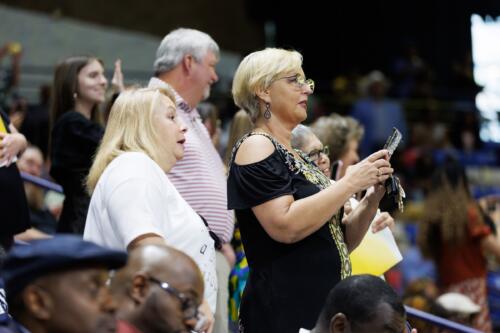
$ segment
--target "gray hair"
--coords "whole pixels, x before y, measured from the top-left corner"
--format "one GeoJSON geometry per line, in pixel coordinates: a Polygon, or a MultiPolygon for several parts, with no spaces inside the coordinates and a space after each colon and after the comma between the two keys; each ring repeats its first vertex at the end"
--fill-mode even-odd
{"type": "Polygon", "coordinates": [[[156,54],[156,58],[154,62],[154,69],[155,75],[170,71],[180,63],[185,55],[189,54],[193,56],[195,60],[199,63],[207,53],[209,51],[213,52],[216,57],[219,58],[220,54],[219,48],[216,42],[207,34],[198,30],[185,28],[179,28],[172,31],[164,37],[157,50],[156,54]]]}
{"type": "Polygon", "coordinates": [[[310,128],[304,125],[300,124],[293,129],[292,133],[291,142],[292,148],[302,150],[307,143],[310,136],[314,135],[314,134],[310,128]]]}

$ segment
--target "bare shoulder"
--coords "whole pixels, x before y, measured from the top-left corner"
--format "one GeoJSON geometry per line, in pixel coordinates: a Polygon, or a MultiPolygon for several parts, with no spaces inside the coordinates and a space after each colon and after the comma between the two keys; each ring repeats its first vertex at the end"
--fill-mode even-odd
{"type": "Polygon", "coordinates": [[[263,160],[269,156],[274,152],[275,148],[273,144],[270,139],[262,135],[252,135],[243,142],[239,148],[235,157],[235,163],[239,165],[245,165],[255,163],[263,160]]]}

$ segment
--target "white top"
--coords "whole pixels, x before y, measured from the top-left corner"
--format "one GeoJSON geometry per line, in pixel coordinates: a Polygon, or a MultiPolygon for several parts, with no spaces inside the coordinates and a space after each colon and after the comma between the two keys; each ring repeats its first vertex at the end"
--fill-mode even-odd
{"type": "Polygon", "coordinates": [[[91,199],[84,232],[84,239],[114,249],[126,250],[127,246],[140,235],[151,233],[157,234],[163,237],[168,245],[180,250],[191,256],[198,265],[204,276],[205,288],[204,295],[214,313],[216,305],[217,284],[214,242],[210,236],[206,227],[199,216],[180,195],[161,168],[150,158],[143,153],[133,152],[127,152],[114,159],[107,167],[99,179],[91,199]]]}

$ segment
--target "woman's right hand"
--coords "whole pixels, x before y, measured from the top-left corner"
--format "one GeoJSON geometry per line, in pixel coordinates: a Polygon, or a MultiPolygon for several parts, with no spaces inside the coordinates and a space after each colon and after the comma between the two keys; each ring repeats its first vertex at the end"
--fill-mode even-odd
{"type": "Polygon", "coordinates": [[[347,168],[345,177],[347,182],[354,188],[354,193],[360,192],[375,184],[384,182],[394,172],[388,159],[389,157],[387,150],[383,149],[372,154],[360,162],[347,168]]]}

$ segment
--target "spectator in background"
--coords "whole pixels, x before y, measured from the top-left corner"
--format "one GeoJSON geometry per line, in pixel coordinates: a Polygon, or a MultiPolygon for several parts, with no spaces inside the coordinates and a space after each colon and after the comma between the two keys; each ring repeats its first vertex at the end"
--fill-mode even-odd
{"type": "Polygon", "coordinates": [[[450,292],[439,296],[436,300],[437,304],[443,307],[448,313],[447,319],[454,321],[467,326],[473,326],[475,316],[480,312],[481,308],[478,304],[476,304],[468,297],[462,294],[450,292]]]}
{"type": "Polygon", "coordinates": [[[218,109],[214,104],[207,102],[203,102],[197,105],[197,109],[200,115],[202,123],[206,128],[208,132],[214,146],[219,151],[219,145],[221,130],[219,115],[218,109]]]}
{"type": "Polygon", "coordinates": [[[24,136],[18,132],[16,128],[11,124],[7,115],[0,109],[0,182],[1,186],[0,195],[0,214],[1,218],[0,229],[0,258],[10,248],[13,242],[13,236],[18,233],[22,232],[30,227],[29,211],[22,180],[20,176],[18,168],[14,162],[19,154],[26,148],[27,142],[24,136]]]}
{"type": "Polygon", "coordinates": [[[387,138],[391,134],[393,126],[398,128],[405,138],[407,131],[406,121],[404,111],[398,102],[389,100],[386,96],[388,86],[388,82],[382,72],[378,71],[371,71],[362,81],[362,87],[365,97],[360,99],[354,104],[351,116],[356,119],[364,126],[365,134],[363,139],[360,145],[361,155],[366,156],[372,152],[382,148],[387,138]]]}
{"type": "Polygon", "coordinates": [[[311,129],[316,136],[323,144],[329,148],[329,160],[334,164],[335,168],[332,168],[333,173],[332,175],[334,179],[339,179],[344,176],[348,167],[358,162],[360,158],[358,152],[360,142],[364,134],[364,128],[358,121],[351,117],[343,117],[335,113],[327,117],[320,117],[311,125],[311,129]]]}
{"type": "Polygon", "coordinates": [[[94,57],[82,56],[66,58],[56,66],[54,78],[51,114],[52,131],[51,136],[51,176],[63,187],[65,198],[58,226],[58,232],[82,234],[84,229],[89,202],[89,198],[84,188],[84,181],[92,163],[92,159],[104,132],[98,109],[98,104],[104,102],[107,82],[102,61],[94,57]]]}
{"type": "Polygon", "coordinates": [[[0,108],[7,109],[10,104],[12,99],[16,94],[20,79],[20,63],[22,55],[22,47],[20,43],[16,42],[9,42],[0,47],[0,61],[1,63],[6,56],[10,55],[11,58],[10,63],[10,68],[4,68],[4,66],[0,66],[0,108]]]}
{"type": "MultiPolygon", "coordinates": [[[[229,317],[232,323],[231,324],[237,327],[240,303],[247,280],[249,271],[248,264],[241,239],[241,234],[238,223],[236,220],[232,242],[231,243],[235,251],[236,262],[230,274],[229,281],[229,293],[230,297],[229,304],[229,317]]],[[[248,113],[244,110],[240,110],[235,113],[231,122],[228,138],[226,150],[224,158],[224,165],[228,166],[235,145],[243,135],[248,133],[253,129],[253,124],[248,113]]]]}
{"type": "Polygon", "coordinates": [[[461,293],[469,297],[472,301],[481,306],[481,312],[474,322],[474,327],[483,332],[491,332],[492,330],[489,314],[486,287],[487,264],[485,254],[489,253],[500,259],[500,243],[491,226],[487,224],[478,205],[470,195],[468,181],[464,170],[456,161],[448,160],[445,164],[436,170],[433,176],[432,186],[425,201],[424,214],[419,230],[418,242],[424,255],[433,259],[436,263],[439,276],[439,284],[443,291],[461,293]]]}
{"type": "MultiPolygon", "coordinates": [[[[43,189],[36,185],[29,182],[25,182],[24,187],[30,211],[31,227],[46,234],[55,234],[57,226],[56,218],[52,214],[45,206],[44,201],[45,193],[43,189]]],[[[41,150],[35,146],[29,145],[17,161],[17,165],[20,171],[36,177],[41,177],[44,164],[44,160],[41,150]]]]}
{"type": "Polygon", "coordinates": [[[425,83],[429,73],[430,72],[427,65],[421,57],[417,46],[411,42],[407,42],[403,45],[401,54],[394,60],[392,68],[395,79],[395,83],[393,88],[395,96],[402,98],[417,97],[415,96],[423,97],[418,93],[423,90],[421,86],[425,83]]]}
{"type": "MultiPolygon", "coordinates": [[[[309,127],[299,124],[292,132],[292,147],[301,151],[307,155],[319,168],[325,175],[330,178],[330,165],[329,152],[318,138],[309,127]]],[[[394,224],[394,219],[388,212],[381,212],[378,210],[373,219],[372,230],[375,233],[387,227],[393,230],[394,224]]],[[[344,204],[344,218],[359,204],[359,200],[352,198],[344,204]]],[[[334,134],[338,140],[346,145],[348,142],[345,137],[350,133],[346,131],[342,131],[341,133],[336,133],[334,134]]],[[[346,168],[356,163],[346,158],[346,168]]],[[[336,151],[343,151],[339,147],[335,147],[336,151]]],[[[337,181],[345,175],[343,174],[335,180],[337,181]]],[[[353,154],[357,157],[357,152],[353,154]]]]}
{"type": "Polygon", "coordinates": [[[201,101],[209,97],[211,85],[215,83],[218,79],[215,68],[219,60],[219,48],[216,42],[206,33],[192,29],[181,28],[172,31],[165,36],[158,48],[154,65],[154,76],[149,83],[149,87],[159,87],[172,89],[175,95],[177,108],[177,115],[187,127],[185,150],[184,158],[177,163],[169,172],[168,176],[181,195],[194,210],[206,219],[211,230],[216,233],[223,243],[221,250],[216,252],[217,264],[217,276],[220,286],[218,294],[215,332],[219,333],[228,332],[227,312],[228,294],[228,279],[231,267],[234,263],[234,252],[229,243],[233,234],[234,224],[233,212],[227,210],[227,187],[225,169],[221,159],[211,140],[209,133],[202,123],[196,108],[201,101]]]}
{"type": "Polygon", "coordinates": [[[39,103],[33,106],[29,105],[24,119],[20,128],[20,132],[23,133],[31,144],[40,148],[43,154],[45,160],[48,156],[49,132],[49,113],[51,94],[51,87],[48,83],[40,86],[39,91],[39,103]]]}
{"type": "Polygon", "coordinates": [[[42,333],[53,332],[94,333],[115,332],[116,325],[114,316],[115,306],[105,285],[109,277],[109,270],[121,267],[126,263],[127,257],[125,253],[104,248],[92,243],[84,241],[80,237],[65,235],[43,240],[34,241],[26,245],[16,245],[9,254],[2,268],[2,274],[5,284],[10,313],[14,320],[0,328],[1,333],[42,333]]]}
{"type": "Polygon", "coordinates": [[[204,300],[200,308],[208,319],[204,328],[210,332],[209,327],[214,323],[212,314],[215,310],[217,298],[217,279],[215,271],[215,255],[214,242],[201,217],[184,200],[172,184],[166,174],[183,155],[186,129],[176,114],[173,94],[166,90],[155,88],[148,88],[122,92],[112,107],[104,136],[87,179],[88,190],[92,195],[83,238],[115,249],[130,250],[140,245],[153,244],[168,244],[190,255],[199,266],[203,273],[205,284],[204,300]]]}
{"type": "MultiPolygon", "coordinates": [[[[406,320],[406,312],[402,302],[394,290],[381,279],[377,277],[369,275],[357,275],[345,279],[338,283],[329,293],[322,311],[316,324],[315,328],[310,331],[312,333],[343,333],[386,332],[395,332],[416,333],[416,330],[412,330],[405,324],[406,320]]],[[[303,329],[298,333],[305,333],[309,331],[303,329]]]]}
{"type": "Polygon", "coordinates": [[[203,298],[203,277],[196,263],[184,253],[167,246],[153,245],[147,245],[131,250],[127,266],[116,272],[111,281],[111,293],[118,306],[117,315],[119,320],[117,333],[133,333],[184,332],[198,331],[197,323],[202,319],[198,313],[198,308],[203,298]]]}

